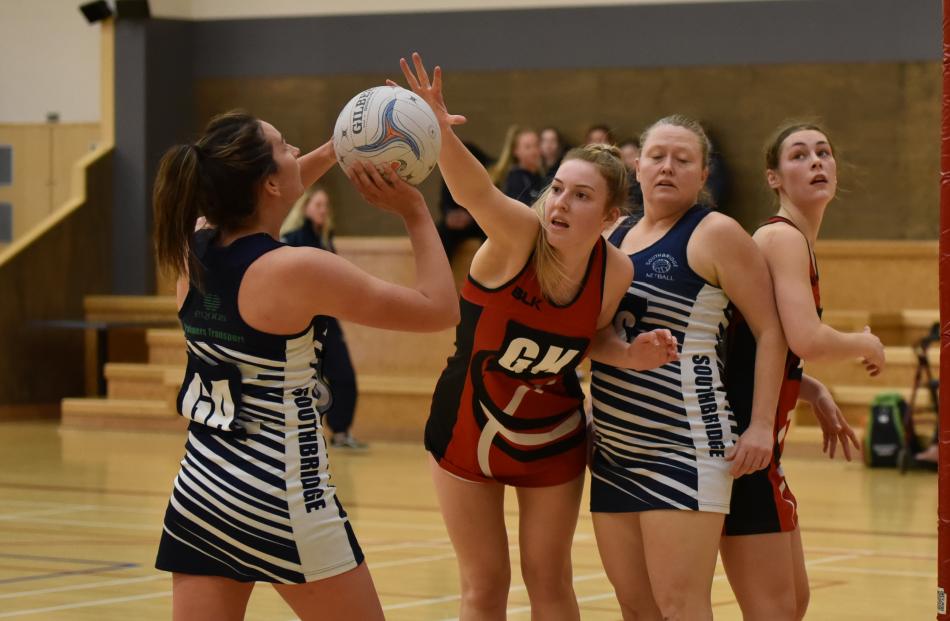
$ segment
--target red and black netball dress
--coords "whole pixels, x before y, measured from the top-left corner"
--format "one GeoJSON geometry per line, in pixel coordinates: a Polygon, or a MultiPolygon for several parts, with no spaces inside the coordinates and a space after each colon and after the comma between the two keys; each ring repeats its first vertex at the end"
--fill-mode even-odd
{"type": "Polygon", "coordinates": [[[606,257],[605,241],[601,238],[591,252],[584,280],[573,301],[561,306],[543,298],[531,258],[517,276],[503,286],[488,290],[469,277],[461,292],[461,321],[457,329],[456,348],[436,387],[425,434],[425,444],[443,469],[461,478],[476,481],[492,480],[516,486],[550,486],[570,481],[580,474],[586,465],[586,423],[583,411],[583,396],[575,369],[587,354],[601,310],[606,257]]]}
{"type": "MultiPolygon", "coordinates": [[[[780,461],[790,421],[790,412],[795,408],[799,395],[803,371],[802,360],[789,349],[786,359],[774,426],[774,445],[771,461],[767,468],[734,480],[730,512],[725,521],[724,531],[726,535],[749,535],[793,531],[798,525],[797,502],[787,484],[780,461]]],[[[726,388],[741,434],[750,424],[753,398],[756,343],[748,324],[735,308],[728,338],[727,371],[726,388]]],[[[816,310],[821,315],[819,280],[813,252],[808,244],[810,282],[816,310]]],[[[762,226],[783,223],[799,229],[789,220],[778,215],[767,220],[762,226]]]]}

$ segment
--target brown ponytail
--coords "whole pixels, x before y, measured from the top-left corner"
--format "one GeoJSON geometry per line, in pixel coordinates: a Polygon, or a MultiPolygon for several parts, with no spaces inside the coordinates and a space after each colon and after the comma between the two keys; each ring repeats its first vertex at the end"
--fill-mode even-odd
{"type": "Polygon", "coordinates": [[[186,274],[196,286],[201,287],[201,267],[192,247],[192,239],[197,217],[204,216],[211,225],[223,230],[238,228],[250,222],[256,213],[258,188],[265,178],[277,170],[271,146],[265,137],[258,119],[242,111],[232,111],[213,117],[198,141],[191,145],[177,145],[169,149],[161,159],[153,190],[154,236],[158,264],[176,277],[186,274]]]}
{"type": "Polygon", "coordinates": [[[200,272],[196,258],[190,250],[191,237],[195,227],[195,223],[201,212],[199,205],[199,168],[198,157],[194,145],[175,145],[161,159],[153,191],[154,225],[154,237],[158,263],[161,268],[169,270],[176,277],[188,273],[200,280],[200,272]]]}

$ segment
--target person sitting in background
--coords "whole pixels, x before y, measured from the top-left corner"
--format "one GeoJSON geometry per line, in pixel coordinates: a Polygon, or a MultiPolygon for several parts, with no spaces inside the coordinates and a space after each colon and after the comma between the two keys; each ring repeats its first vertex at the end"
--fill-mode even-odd
{"type": "Polygon", "coordinates": [[[542,166],[546,173],[545,180],[547,185],[553,180],[553,176],[561,162],[564,155],[569,149],[566,141],[561,133],[557,128],[549,126],[541,130],[539,145],[542,161],[542,166]]]}
{"type": "Polygon", "coordinates": [[[728,168],[722,153],[721,144],[716,135],[710,134],[712,149],[710,156],[710,165],[709,174],[705,186],[708,202],[707,206],[721,210],[729,207],[729,201],[730,181],[728,168]]]}
{"type": "MultiPolygon", "coordinates": [[[[466,209],[457,203],[453,198],[446,184],[442,180],[441,187],[440,209],[442,213],[442,218],[437,227],[441,241],[451,263],[454,254],[460,244],[467,239],[474,239],[485,240],[485,234],[466,209]]],[[[472,142],[463,143],[472,155],[486,168],[491,164],[491,160],[485,152],[472,142]]]]}
{"type": "Polygon", "coordinates": [[[542,163],[538,133],[532,129],[515,125],[508,128],[502,153],[490,172],[491,180],[505,195],[528,205],[533,204],[539,197],[545,185],[545,179],[542,175],[542,163]]]}
{"type": "Polygon", "coordinates": [[[586,131],[584,145],[597,144],[615,144],[615,138],[612,129],[607,125],[602,123],[593,125],[586,131]]]}
{"type": "MultiPolygon", "coordinates": [[[[331,442],[332,447],[362,450],[369,447],[356,439],[350,432],[354,417],[357,398],[356,376],[341,327],[336,318],[325,316],[322,321],[325,328],[323,340],[324,363],[323,368],[324,377],[333,392],[333,401],[326,415],[328,425],[333,432],[331,442]]],[[[296,203],[285,221],[281,234],[281,241],[291,246],[308,246],[336,253],[333,241],[333,217],[328,194],[322,187],[316,185],[310,187],[296,203]]]]}
{"type": "Polygon", "coordinates": [[[629,182],[629,207],[631,211],[631,215],[639,219],[643,211],[643,193],[639,182],[636,178],[636,164],[637,160],[640,156],[640,142],[636,137],[627,138],[620,142],[619,146],[624,163],[630,173],[629,182]]]}

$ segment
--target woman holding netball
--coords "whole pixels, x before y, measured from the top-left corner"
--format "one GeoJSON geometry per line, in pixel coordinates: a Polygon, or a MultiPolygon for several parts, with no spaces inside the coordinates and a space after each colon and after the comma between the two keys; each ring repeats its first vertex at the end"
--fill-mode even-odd
{"type": "Polygon", "coordinates": [[[313,248],[286,246],[278,241],[280,227],[297,198],[336,162],[331,142],[304,156],[270,124],[243,113],[233,112],[214,117],[196,143],[172,147],[161,161],[154,188],[155,234],[159,263],[178,275],[177,300],[189,357],[177,408],[190,422],[185,453],[166,512],[156,567],[173,573],[173,615],[175,620],[242,620],[254,582],[270,582],[301,619],[383,619],[382,610],[357,540],[331,484],[320,419],[332,400],[322,374],[321,314],[381,328],[421,331],[442,330],[458,322],[458,310],[452,274],[422,195],[389,172],[381,176],[373,167],[353,168],[349,177],[368,201],[403,218],[414,250],[417,282],[409,288],[378,280],[334,254],[313,248]],[[193,232],[200,215],[209,227],[193,232]]]}
{"type": "Polygon", "coordinates": [[[577,519],[586,462],[587,425],[583,413],[583,396],[574,370],[587,354],[619,367],[652,368],[676,359],[676,344],[666,329],[645,333],[628,344],[615,336],[610,325],[618,303],[634,275],[629,260],[602,240],[601,233],[616,219],[627,195],[626,172],[615,147],[600,145],[574,150],[566,154],[551,184],[532,208],[502,194],[455,134],[452,127],[466,120],[447,111],[441,92],[441,70],[436,66],[431,81],[419,55],[413,54],[413,69],[403,58],[401,66],[411,88],[432,106],[444,134],[439,166],[454,199],[471,213],[488,237],[475,256],[461,294],[462,319],[457,332],[457,348],[438,382],[425,434],[437,496],[459,562],[462,595],[461,620],[505,620],[510,577],[509,547],[503,507],[506,484],[516,488],[519,507],[518,545],[522,574],[531,603],[532,618],[550,620],[580,619],[572,583],[571,546],[577,519]]]}
{"type": "Polygon", "coordinates": [[[636,274],[614,320],[615,330],[628,339],[659,326],[669,328],[680,343],[680,361],[647,372],[594,363],[592,377],[594,432],[591,501],[596,538],[606,572],[617,593],[625,620],[660,619],[699,621],[712,619],[710,593],[724,517],[728,513],[733,479],[764,468],[770,461],[774,417],[786,347],[772,295],[768,269],[752,238],[732,219],[701,206],[701,194],[708,172],[710,144],[700,124],[679,114],[658,120],[643,133],[637,173],[644,195],[644,216],[634,224],[626,221],[609,236],[634,265],[636,274]],[[737,438],[734,418],[726,396],[724,342],[730,303],[742,311],[759,348],[754,370],[755,392],[748,429],[737,438]]]}
{"type": "MultiPolygon", "coordinates": [[[[837,190],[837,163],[831,141],[819,126],[809,123],[790,123],[778,127],[766,149],[766,173],[768,184],[778,197],[779,211],[756,231],[753,238],[763,254],[771,274],[777,307],[789,346],[774,428],[774,445],[768,467],[735,481],[721,546],[722,560],[746,621],[796,621],[803,618],[810,598],[795,497],[786,483],[780,460],[790,415],[799,396],[815,403],[825,436],[825,447],[833,457],[835,444],[840,441],[846,456],[850,460],[850,443],[859,448],[854,434],[820,383],[802,375],[802,361],[862,358],[872,377],[884,369],[884,350],[880,340],[867,329],[860,333],[842,333],[822,323],[818,271],[813,248],[827,207],[837,190]]],[[[728,392],[741,431],[747,424],[753,390],[749,374],[759,355],[743,316],[736,316],[730,329],[728,392]]]]}

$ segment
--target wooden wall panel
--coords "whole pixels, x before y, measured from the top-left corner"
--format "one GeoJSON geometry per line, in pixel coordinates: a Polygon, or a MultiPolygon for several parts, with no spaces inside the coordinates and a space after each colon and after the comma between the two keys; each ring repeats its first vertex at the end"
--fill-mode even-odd
{"type": "Polygon", "coordinates": [[[73,193],[71,186],[72,168],[76,161],[94,148],[99,139],[100,127],[98,123],[72,123],[68,124],[0,124],[0,144],[13,146],[13,185],[0,187],[0,201],[12,203],[13,207],[14,241],[25,234],[66,202],[73,193]]]}
{"type": "MultiPolygon", "coordinates": [[[[762,148],[768,135],[781,120],[794,117],[821,117],[840,151],[842,192],[830,208],[821,234],[825,238],[860,239],[934,239],[937,232],[940,66],[937,62],[893,63],[802,64],[636,69],[557,70],[447,73],[445,91],[450,110],[469,116],[469,124],[459,129],[461,137],[475,141],[490,152],[498,152],[508,124],[557,125],[576,142],[590,123],[605,122],[616,128],[619,136],[639,133],[650,121],[677,111],[704,120],[720,147],[730,172],[732,195],[722,209],[750,228],[770,213],[774,203],[764,184],[762,148]]],[[[338,110],[355,92],[399,74],[395,59],[391,74],[199,80],[196,85],[196,128],[215,112],[241,106],[276,124],[298,147],[313,148],[328,136],[338,110]]],[[[382,218],[359,199],[338,170],[327,176],[327,186],[338,204],[340,233],[357,235],[402,234],[396,218],[382,218]]],[[[421,187],[433,210],[438,206],[438,179],[436,174],[421,187]]]]}
{"type": "Polygon", "coordinates": [[[86,157],[85,186],[78,189],[81,195],[43,223],[42,230],[35,230],[0,254],[0,355],[0,406],[36,403],[58,403],[63,397],[83,394],[83,331],[45,328],[38,321],[63,319],[82,319],[84,295],[108,292],[110,283],[112,152],[110,148],[86,157]]]}

